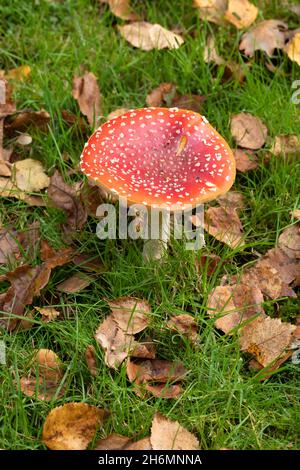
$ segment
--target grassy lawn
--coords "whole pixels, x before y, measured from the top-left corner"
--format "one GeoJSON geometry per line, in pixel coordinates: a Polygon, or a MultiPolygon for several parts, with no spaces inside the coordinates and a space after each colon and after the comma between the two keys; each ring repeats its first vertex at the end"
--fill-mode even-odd
{"type": "MultiPolygon", "coordinates": [[[[218,333],[207,313],[206,304],[208,295],[224,274],[240,272],[241,266],[257,259],[257,252],[263,254],[274,246],[282,230],[290,224],[290,211],[299,206],[299,163],[273,157],[267,165],[263,163],[266,150],[258,152],[260,163],[257,169],[237,176],[233,189],[241,191],[245,196],[247,204],[241,215],[247,242],[246,247],[234,250],[206,235],[206,252],[218,254],[224,262],[211,276],[199,277],[195,267],[197,253],[186,251],[182,242],[174,241],[163,263],[144,265],[141,254],[143,242],[130,240],[99,241],[95,233],[97,220],[90,217],[83,230],[76,235],[78,252],[98,254],[107,269],[90,286],[77,294],[59,294],[55,286],[79,269],[72,265],[56,268],[49,283],[34,305],[52,305],[64,311],[64,320],[43,323],[36,315],[34,329],[12,334],[2,331],[0,338],[7,343],[7,367],[0,366],[0,447],[6,449],[41,449],[42,424],[50,410],[63,403],[81,401],[109,409],[112,415],[100,432],[103,436],[113,432],[141,438],[148,435],[154,412],[158,410],[181,424],[198,436],[203,449],[218,449],[224,447],[235,449],[300,449],[299,395],[300,368],[288,360],[268,381],[260,382],[258,373],[248,370],[249,357],[240,353],[237,338],[218,333]],[[136,395],[127,379],[125,365],[117,372],[105,366],[102,349],[93,341],[94,330],[109,311],[104,298],[115,298],[123,295],[142,297],[150,301],[153,313],[151,326],[146,333],[156,340],[160,357],[172,360],[179,359],[189,371],[182,396],[174,401],[152,398],[143,400],[136,395]],[[34,350],[40,348],[53,349],[66,364],[64,379],[67,388],[63,398],[46,402],[24,396],[16,385],[20,377],[27,373],[34,350]],[[194,316],[200,327],[200,347],[196,348],[163,327],[170,315],[186,312],[194,316]],[[96,347],[99,371],[96,377],[91,376],[85,362],[84,351],[91,342],[96,347]]],[[[78,169],[78,163],[85,139],[78,130],[66,126],[59,115],[62,109],[81,114],[71,92],[73,76],[85,69],[96,74],[103,98],[104,117],[112,110],[122,107],[132,108],[145,106],[146,95],[162,82],[174,82],[181,94],[193,93],[207,96],[202,112],[234,148],[228,124],[231,114],[246,111],[260,117],[267,126],[271,137],[281,134],[300,133],[300,108],[291,102],[293,80],[300,79],[299,67],[280,53],[274,61],[278,72],[268,72],[263,54],[256,55],[242,85],[234,80],[222,82],[222,73],[203,61],[203,50],[208,34],[214,31],[219,52],[223,57],[241,62],[238,45],[241,32],[232,26],[216,27],[201,21],[188,0],[132,2],[148,21],[170,28],[177,26],[192,34],[178,50],[145,52],[132,47],[117,33],[116,24],[123,22],[112,15],[107,8],[91,0],[45,1],[3,0],[1,4],[0,29],[0,68],[8,70],[23,64],[31,66],[30,79],[13,85],[18,108],[46,109],[51,115],[50,132],[32,131],[33,145],[17,151],[41,161],[50,174],[58,167],[67,182],[80,181],[85,178],[78,169]]],[[[23,230],[34,221],[39,221],[43,238],[57,249],[65,245],[59,226],[63,219],[63,213],[51,207],[30,207],[22,201],[0,198],[0,222],[23,230]]],[[[264,302],[267,314],[289,321],[300,313],[295,298],[264,302]]],[[[284,19],[292,29],[297,27],[296,17],[280,6],[281,1],[269,0],[264,2],[264,18],[284,19]]],[[[8,286],[0,282],[0,294],[8,286]]],[[[0,266],[0,275],[8,268],[0,266]]]]}

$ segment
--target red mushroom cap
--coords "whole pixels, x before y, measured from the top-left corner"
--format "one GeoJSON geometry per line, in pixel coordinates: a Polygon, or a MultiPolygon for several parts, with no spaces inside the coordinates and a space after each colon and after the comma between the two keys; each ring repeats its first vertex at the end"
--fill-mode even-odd
{"type": "Polygon", "coordinates": [[[102,185],[105,189],[128,199],[129,203],[142,203],[148,206],[162,205],[171,210],[181,210],[188,205],[196,205],[214,199],[229,190],[235,180],[235,161],[232,151],[226,142],[208,122],[205,117],[192,111],[175,108],[150,108],[132,110],[103,124],[90,138],[83,151],[81,158],[81,169],[86,175],[102,185]]]}

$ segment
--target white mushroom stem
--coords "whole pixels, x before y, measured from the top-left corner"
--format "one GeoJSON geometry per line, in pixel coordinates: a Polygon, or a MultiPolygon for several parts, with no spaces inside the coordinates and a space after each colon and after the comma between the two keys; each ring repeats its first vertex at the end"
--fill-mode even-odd
{"type": "Polygon", "coordinates": [[[147,261],[157,259],[161,259],[167,250],[168,242],[170,238],[172,222],[170,211],[157,211],[153,208],[148,210],[148,229],[147,231],[148,239],[146,239],[144,243],[143,254],[143,258],[147,261]]]}

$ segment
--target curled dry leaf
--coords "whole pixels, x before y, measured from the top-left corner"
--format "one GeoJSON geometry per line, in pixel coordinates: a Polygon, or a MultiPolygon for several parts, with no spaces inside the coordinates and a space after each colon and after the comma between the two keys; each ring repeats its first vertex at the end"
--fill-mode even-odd
{"type": "Polygon", "coordinates": [[[48,415],[45,421],[43,429],[43,441],[46,446],[53,450],[84,450],[93,438],[98,428],[102,423],[107,414],[105,410],[83,403],[68,403],[64,405],[53,409],[48,415]]]}
{"type": "Polygon", "coordinates": [[[285,253],[288,257],[292,258],[300,259],[300,227],[298,223],[289,227],[283,231],[278,240],[278,245],[285,253]]]}
{"type": "Polygon", "coordinates": [[[277,247],[268,251],[264,256],[257,264],[262,264],[267,263],[271,266],[276,269],[280,277],[284,283],[289,284],[293,283],[300,275],[300,260],[295,257],[289,257],[285,251],[277,247]]]}
{"type": "Polygon", "coordinates": [[[200,446],[197,438],[191,433],[180,425],[179,422],[170,420],[159,413],[155,413],[152,424],[150,441],[153,449],[156,450],[198,450],[200,446]]]}
{"type": "Polygon", "coordinates": [[[238,145],[244,148],[256,150],[261,148],[265,144],[268,132],[267,128],[258,117],[254,116],[249,113],[242,112],[231,117],[231,133],[238,145]]]}
{"type": "Polygon", "coordinates": [[[109,113],[109,115],[107,117],[107,121],[113,119],[114,119],[124,114],[130,110],[127,108],[119,108],[109,113]]]}
{"type": "Polygon", "coordinates": [[[96,331],[95,336],[96,340],[105,351],[105,363],[109,367],[117,369],[118,367],[125,359],[129,355],[131,350],[136,346],[133,335],[125,334],[123,330],[116,323],[111,315],[102,322],[96,331]]]}
{"type": "Polygon", "coordinates": [[[257,17],[258,13],[258,8],[247,0],[228,0],[228,7],[225,13],[225,19],[239,29],[247,28],[254,22],[257,17]]]}
{"type": "Polygon", "coordinates": [[[269,317],[258,317],[242,328],[241,332],[240,341],[241,350],[254,355],[257,361],[264,367],[281,357],[289,347],[292,340],[292,334],[296,328],[295,326],[288,323],[283,322],[279,319],[273,319],[269,317]]]}
{"type": "Polygon", "coordinates": [[[93,73],[87,72],[81,77],[75,76],[73,80],[73,91],[72,89],[73,98],[77,100],[81,113],[86,116],[91,127],[96,126],[99,118],[102,114],[101,104],[102,100],[96,77],[93,73]]]}
{"type": "Polygon", "coordinates": [[[21,190],[27,192],[38,192],[48,187],[50,183],[50,179],[45,173],[41,162],[30,158],[18,161],[13,164],[12,169],[12,179],[15,185],[21,190]]]}
{"type": "Polygon", "coordinates": [[[279,20],[272,20],[265,20],[260,22],[251,29],[244,34],[240,43],[239,49],[244,52],[248,56],[253,56],[255,51],[261,50],[267,53],[267,55],[271,57],[274,53],[274,49],[283,49],[285,45],[285,32],[287,29],[287,24],[279,20]]]}
{"type": "Polygon", "coordinates": [[[220,257],[217,255],[213,253],[209,254],[205,254],[201,255],[199,259],[196,259],[196,267],[202,276],[203,272],[204,273],[209,277],[210,276],[214,273],[219,265],[222,266],[223,264],[220,257]]]}
{"type": "Polygon", "coordinates": [[[142,383],[151,382],[165,383],[169,382],[180,381],[187,375],[187,371],[181,363],[176,363],[172,361],[156,359],[152,360],[143,360],[136,362],[129,361],[127,367],[127,375],[130,382],[142,383]]]}
{"type": "Polygon", "coordinates": [[[35,307],[37,306],[33,307],[42,315],[42,321],[46,323],[48,323],[55,320],[60,316],[60,312],[53,307],[35,307]]]}
{"type": "Polygon", "coordinates": [[[210,207],[206,210],[204,215],[205,219],[204,226],[205,230],[212,236],[218,240],[226,244],[232,248],[243,245],[243,228],[237,212],[235,208],[228,208],[224,206],[218,207],[210,207]]]}
{"type": "Polygon", "coordinates": [[[224,24],[224,17],[227,7],[228,0],[194,0],[194,6],[199,9],[199,14],[201,19],[209,21],[218,24],[224,24]]]}
{"type": "Polygon", "coordinates": [[[244,151],[240,149],[236,149],[233,151],[236,163],[236,169],[241,172],[244,173],[251,170],[256,169],[258,165],[258,160],[256,155],[252,152],[248,150],[249,151],[244,151]]]}
{"type": "Polygon", "coordinates": [[[35,355],[34,360],[34,364],[37,367],[39,376],[45,379],[55,381],[59,381],[62,376],[62,371],[61,362],[57,355],[54,351],[47,349],[39,349],[35,355]]]}
{"type": "Polygon", "coordinates": [[[97,365],[95,349],[93,345],[88,345],[85,352],[85,358],[88,368],[90,371],[91,375],[96,376],[97,374],[97,365]]]}
{"type": "Polygon", "coordinates": [[[22,132],[26,131],[32,126],[39,128],[41,130],[46,131],[50,122],[50,114],[42,109],[39,111],[27,110],[19,112],[12,117],[5,120],[5,130],[8,134],[12,134],[17,131],[22,132]]]}
{"type": "Polygon", "coordinates": [[[155,359],[156,357],[156,347],[154,343],[150,340],[147,341],[146,339],[142,342],[136,343],[135,347],[131,353],[131,357],[134,358],[151,359],[155,359]]]}
{"type": "Polygon", "coordinates": [[[294,134],[288,135],[282,135],[276,136],[274,141],[269,151],[276,156],[282,155],[288,158],[288,160],[292,159],[293,160],[297,160],[300,150],[300,139],[298,135],[294,134]]]}
{"type": "Polygon", "coordinates": [[[127,40],[132,45],[143,50],[148,51],[154,49],[162,49],[166,48],[171,49],[177,49],[185,42],[181,36],[170,31],[157,24],[151,24],[144,21],[136,22],[122,26],[117,26],[123,38],[127,40]]]}
{"type": "Polygon", "coordinates": [[[142,331],[148,326],[150,319],[151,311],[151,307],[147,301],[132,297],[121,297],[114,300],[107,301],[108,304],[112,312],[111,315],[113,319],[122,330],[127,334],[134,334],[138,333],[142,331]]]}
{"type": "Polygon", "coordinates": [[[85,273],[76,273],[69,278],[62,282],[57,285],[56,288],[59,291],[67,294],[71,294],[76,293],[81,291],[90,285],[95,279],[94,277],[90,276],[89,276],[85,273]]]}
{"type": "Polygon", "coordinates": [[[245,284],[238,284],[240,285],[222,286],[217,286],[209,295],[207,304],[208,312],[211,316],[219,316],[215,322],[215,327],[226,333],[231,333],[233,329],[237,327],[250,318],[256,315],[264,315],[264,311],[262,307],[263,297],[261,290],[255,286],[249,286],[245,284]]]}
{"type": "Polygon", "coordinates": [[[103,272],[104,268],[104,266],[100,258],[94,255],[90,254],[83,253],[81,254],[75,255],[73,259],[72,260],[75,265],[88,272],[94,272],[99,273],[103,272]]]}
{"type": "Polygon", "coordinates": [[[122,450],[128,446],[132,442],[131,439],[125,436],[118,434],[114,433],[103,439],[98,440],[95,445],[94,450],[122,450]]]}
{"type": "Polygon", "coordinates": [[[153,107],[159,107],[166,104],[168,106],[170,105],[173,97],[174,97],[176,91],[176,87],[177,86],[172,83],[161,83],[161,84],[149,93],[146,98],[146,102],[148,106],[153,107]]]}
{"type": "Polygon", "coordinates": [[[197,344],[199,341],[198,331],[198,327],[196,321],[191,315],[187,314],[181,314],[179,315],[175,315],[171,317],[167,324],[167,327],[172,330],[180,333],[184,336],[188,338],[193,344],[197,344]]]}
{"type": "Polygon", "coordinates": [[[135,21],[139,18],[138,17],[132,10],[130,4],[130,0],[108,0],[108,2],[111,12],[118,17],[124,20],[135,21]]]}
{"type": "Polygon", "coordinates": [[[87,213],[86,209],[81,200],[80,196],[78,196],[76,190],[66,183],[64,181],[62,177],[58,171],[56,171],[50,179],[50,184],[48,190],[48,195],[53,204],[58,208],[64,211],[67,217],[67,222],[64,226],[64,229],[68,232],[80,229],[84,226],[87,218],[87,213]]]}
{"type": "Polygon", "coordinates": [[[287,54],[290,59],[291,60],[295,62],[299,65],[300,65],[300,33],[299,31],[291,40],[288,44],[287,44],[285,49],[287,54]]]}

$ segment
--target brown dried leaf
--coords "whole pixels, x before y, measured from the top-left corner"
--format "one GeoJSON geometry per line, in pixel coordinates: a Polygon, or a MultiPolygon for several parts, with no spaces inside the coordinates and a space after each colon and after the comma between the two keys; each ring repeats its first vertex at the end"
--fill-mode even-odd
{"type": "Polygon", "coordinates": [[[13,164],[12,169],[13,175],[12,180],[15,185],[22,191],[29,192],[38,192],[48,187],[50,183],[50,178],[45,174],[44,169],[41,162],[30,158],[18,161],[13,164]]]}
{"type": "Polygon", "coordinates": [[[107,413],[102,409],[83,403],[68,403],[50,411],[45,421],[43,429],[43,441],[46,446],[53,450],[84,450],[92,439],[98,428],[102,423],[107,413]]]}
{"type": "Polygon", "coordinates": [[[285,252],[287,256],[293,259],[300,259],[300,227],[298,223],[289,227],[283,231],[279,237],[278,242],[278,246],[285,252]]]}
{"type": "Polygon", "coordinates": [[[194,0],[194,6],[199,8],[199,14],[201,19],[209,21],[220,25],[224,23],[224,17],[227,7],[227,0],[194,0]]]}
{"type": "Polygon", "coordinates": [[[222,265],[223,263],[218,255],[211,253],[213,254],[207,254],[201,255],[199,259],[196,259],[196,267],[198,271],[199,271],[201,275],[204,271],[208,277],[212,275],[215,271],[217,269],[218,265],[222,265]]]}
{"type": "Polygon", "coordinates": [[[32,125],[42,130],[46,131],[50,122],[50,114],[46,112],[47,111],[43,110],[37,111],[27,110],[18,112],[17,114],[8,120],[5,121],[5,131],[10,134],[12,134],[16,131],[24,132],[28,130],[32,125]]]}
{"type": "Polygon", "coordinates": [[[269,317],[259,317],[250,322],[249,324],[244,326],[241,331],[240,342],[241,350],[253,354],[258,362],[265,367],[282,356],[286,351],[288,349],[292,339],[292,334],[296,328],[295,326],[288,323],[283,322],[279,319],[273,319],[269,317]]]}
{"type": "MultiPolygon", "coordinates": [[[[13,103],[12,94],[12,89],[8,81],[3,78],[0,78],[0,119],[12,114],[16,111],[16,107],[14,101],[13,103]]],[[[2,145],[2,141],[1,139],[1,143],[2,145]]]]}
{"type": "Polygon", "coordinates": [[[64,394],[65,391],[63,387],[58,393],[58,383],[47,380],[38,379],[34,377],[22,377],[20,380],[20,386],[21,390],[26,396],[36,398],[43,401],[51,401],[54,397],[61,398],[64,394]]]}
{"type": "Polygon", "coordinates": [[[197,344],[199,341],[198,331],[198,327],[194,317],[188,314],[181,314],[179,315],[175,315],[171,317],[167,324],[167,327],[174,331],[176,331],[180,333],[184,336],[188,338],[193,344],[197,344]]]}
{"type": "Polygon", "coordinates": [[[226,333],[231,333],[233,329],[239,326],[247,320],[256,315],[264,315],[264,311],[262,307],[263,297],[261,290],[255,286],[249,286],[245,284],[235,285],[228,286],[217,286],[209,295],[207,303],[208,313],[212,316],[219,316],[215,322],[215,327],[226,333]]]}
{"type": "Polygon", "coordinates": [[[119,434],[114,433],[103,439],[98,440],[95,445],[94,450],[122,450],[126,447],[132,443],[131,439],[125,436],[123,436],[119,434]]]}
{"type": "Polygon", "coordinates": [[[245,207],[245,197],[242,193],[235,191],[228,191],[227,193],[223,195],[218,197],[217,200],[221,206],[225,207],[227,209],[231,209],[229,210],[236,209],[238,213],[240,211],[245,207]]]}
{"type": "Polygon", "coordinates": [[[154,49],[162,49],[166,48],[171,49],[177,49],[185,42],[181,36],[170,31],[157,24],[151,24],[144,21],[139,22],[136,22],[122,26],[118,26],[121,35],[125,39],[132,45],[143,50],[148,51],[154,49]]]}
{"type": "Polygon", "coordinates": [[[152,450],[151,442],[150,441],[150,437],[147,437],[132,443],[126,446],[124,450],[152,450]]]}
{"type": "Polygon", "coordinates": [[[59,291],[64,293],[71,294],[76,293],[81,291],[90,285],[95,279],[94,277],[90,276],[89,276],[85,273],[76,273],[69,278],[62,282],[57,285],[56,288],[59,291]]]}
{"type": "Polygon", "coordinates": [[[138,333],[142,331],[148,326],[150,319],[151,311],[151,307],[147,301],[132,297],[121,297],[114,300],[107,301],[112,313],[111,315],[113,319],[122,330],[127,334],[134,334],[138,333]]]}
{"type": "Polygon", "coordinates": [[[185,95],[175,95],[175,96],[172,101],[172,106],[193,111],[198,113],[201,111],[204,101],[205,103],[206,97],[204,96],[192,94],[187,94],[185,95]]]}
{"type": "Polygon", "coordinates": [[[270,19],[272,20],[265,20],[260,22],[256,25],[249,31],[243,34],[239,49],[244,52],[248,56],[253,56],[255,51],[262,50],[266,52],[268,56],[272,56],[275,49],[283,49],[285,45],[285,31],[287,28],[287,24],[279,20],[270,19]]]}
{"type": "Polygon", "coordinates": [[[244,148],[256,150],[261,148],[265,144],[268,132],[267,128],[258,117],[254,116],[249,113],[242,112],[231,117],[231,133],[233,137],[236,141],[238,145],[244,148]]]}
{"type": "Polygon", "coordinates": [[[181,363],[176,363],[172,361],[156,359],[152,360],[143,360],[136,362],[129,361],[127,365],[127,373],[128,379],[132,382],[142,383],[149,382],[153,382],[164,383],[169,382],[180,381],[187,375],[187,371],[181,363]]]}
{"type": "Polygon", "coordinates": [[[50,185],[48,189],[48,195],[53,204],[58,208],[64,211],[67,217],[67,222],[64,226],[65,230],[68,232],[76,230],[80,230],[84,225],[87,219],[87,211],[80,198],[77,194],[75,190],[69,185],[65,183],[62,177],[58,171],[56,171],[50,179],[50,185]]]}
{"type": "Polygon", "coordinates": [[[136,345],[131,354],[131,357],[135,358],[150,359],[155,359],[156,357],[156,347],[154,343],[150,340],[147,341],[146,339],[142,342],[136,343],[136,345]]]}
{"type": "Polygon", "coordinates": [[[236,169],[241,172],[244,173],[250,170],[256,169],[258,165],[258,161],[257,157],[254,153],[249,150],[248,151],[244,151],[240,149],[236,149],[233,151],[236,164],[236,169]]]}
{"type": "Polygon", "coordinates": [[[86,271],[91,272],[95,272],[99,273],[103,272],[104,268],[104,266],[100,258],[96,256],[95,255],[82,253],[75,256],[72,260],[75,265],[86,271]]]}
{"type": "Polygon", "coordinates": [[[19,244],[18,235],[14,230],[4,229],[0,229],[0,264],[5,264],[9,263],[11,259],[13,260],[17,257],[15,256],[20,254],[20,248],[19,244]]]}
{"type": "Polygon", "coordinates": [[[282,155],[289,160],[297,160],[300,150],[300,138],[295,134],[288,135],[282,135],[276,136],[274,141],[269,151],[276,156],[282,155]]]}
{"type": "Polygon", "coordinates": [[[124,20],[134,21],[138,20],[138,15],[137,15],[133,12],[130,4],[130,0],[108,0],[108,2],[111,12],[118,17],[124,20]]]}
{"type": "Polygon", "coordinates": [[[208,63],[212,62],[218,65],[222,65],[225,64],[225,60],[219,55],[216,49],[215,40],[214,36],[209,36],[206,43],[204,50],[204,60],[207,64],[208,63]]]}
{"type": "Polygon", "coordinates": [[[155,397],[158,398],[172,399],[180,397],[182,393],[182,388],[180,384],[147,384],[147,383],[143,385],[143,386],[145,390],[155,397]]]}
{"type": "Polygon", "coordinates": [[[85,352],[85,358],[88,368],[90,371],[91,375],[96,376],[97,376],[97,365],[95,349],[93,345],[88,345],[85,352]]]}
{"type": "Polygon", "coordinates": [[[277,270],[278,273],[283,282],[287,284],[290,284],[296,279],[300,276],[300,261],[296,258],[292,258],[287,255],[281,248],[275,248],[268,251],[261,260],[257,263],[258,265],[267,263],[277,270]]]}
{"type": "Polygon", "coordinates": [[[170,105],[171,103],[172,98],[173,98],[176,91],[176,87],[177,86],[172,83],[161,83],[159,86],[154,89],[147,95],[146,100],[147,105],[151,107],[158,107],[164,105],[170,105]]]}
{"type": "Polygon", "coordinates": [[[46,323],[56,320],[56,318],[60,316],[60,312],[53,307],[35,307],[37,306],[33,307],[42,315],[42,321],[46,323]]]}
{"type": "Polygon", "coordinates": [[[200,446],[198,439],[191,433],[181,426],[178,421],[173,421],[157,412],[154,416],[152,424],[150,441],[153,449],[156,450],[198,450],[200,446]]]}
{"type": "Polygon", "coordinates": [[[81,113],[86,116],[91,127],[96,127],[100,116],[102,115],[102,111],[101,107],[102,103],[102,100],[96,77],[93,73],[87,72],[81,77],[75,76],[73,80],[73,91],[72,89],[73,98],[77,100],[81,113]]]}
{"type": "Polygon", "coordinates": [[[120,364],[127,358],[131,351],[135,346],[134,336],[125,334],[121,328],[116,324],[111,315],[102,322],[96,331],[95,335],[95,339],[105,351],[105,362],[107,366],[112,368],[117,369],[120,364]]]}
{"type": "Polygon", "coordinates": [[[0,177],[0,197],[11,198],[15,198],[25,202],[31,206],[44,206],[45,203],[42,197],[36,196],[30,196],[23,191],[21,191],[9,178],[0,177]]]}
{"type": "Polygon", "coordinates": [[[34,357],[33,362],[37,370],[40,377],[44,379],[58,382],[62,376],[62,365],[57,355],[54,351],[47,349],[41,349],[36,352],[34,357]]]}
{"type": "Polygon", "coordinates": [[[300,32],[299,32],[290,40],[286,46],[285,50],[288,56],[292,61],[298,63],[296,64],[300,65],[300,32]]]}
{"type": "Polygon", "coordinates": [[[225,13],[225,19],[239,29],[247,28],[254,22],[257,17],[258,13],[258,8],[247,0],[228,0],[228,7],[225,13]]]}
{"type": "Polygon", "coordinates": [[[238,246],[242,246],[243,242],[243,228],[237,212],[235,208],[226,208],[224,205],[219,207],[210,207],[205,211],[204,218],[204,228],[211,236],[233,248],[238,246]]]}

